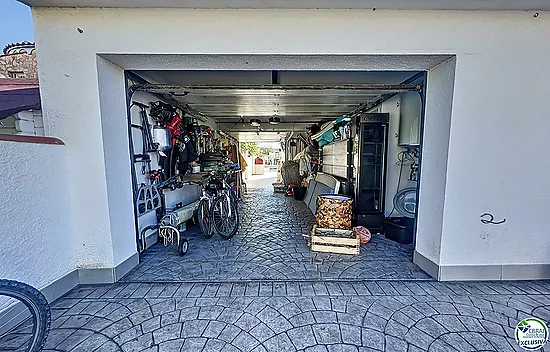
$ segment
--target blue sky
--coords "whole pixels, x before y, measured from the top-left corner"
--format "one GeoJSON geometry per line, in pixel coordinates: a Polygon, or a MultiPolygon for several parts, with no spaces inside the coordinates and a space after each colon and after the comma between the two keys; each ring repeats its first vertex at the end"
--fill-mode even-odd
{"type": "Polygon", "coordinates": [[[32,22],[31,12],[29,7],[15,0],[0,0],[0,51],[7,44],[14,42],[20,42],[25,40],[34,41],[34,36],[32,22]]]}

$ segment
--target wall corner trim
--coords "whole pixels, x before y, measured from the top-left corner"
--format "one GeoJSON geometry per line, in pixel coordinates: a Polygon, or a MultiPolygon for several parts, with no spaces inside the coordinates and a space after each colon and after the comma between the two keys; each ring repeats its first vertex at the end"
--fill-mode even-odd
{"type": "Polygon", "coordinates": [[[439,265],[430,260],[415,250],[413,253],[413,263],[417,265],[428,274],[437,280],[439,279],[439,265]]]}
{"type": "MultiPolygon", "coordinates": [[[[60,298],[79,284],[79,279],[77,270],[74,270],[51,283],[40,290],[50,303],[60,298]]],[[[22,302],[19,302],[14,305],[1,312],[0,313],[0,336],[14,328],[26,319],[29,314],[22,302]]]]}
{"type": "Polygon", "coordinates": [[[58,279],[53,282],[42,289],[41,291],[49,302],[52,302],[64,295],[79,284],[79,279],[77,270],[73,270],[73,271],[58,279]]]}
{"type": "Polygon", "coordinates": [[[115,281],[118,281],[134,268],[140,263],[139,254],[136,252],[131,256],[124,261],[122,262],[114,268],[114,275],[115,281]]]}
{"type": "Polygon", "coordinates": [[[78,268],[79,284],[102,284],[113,283],[115,282],[114,275],[114,268],[78,268]]]}
{"type": "Polygon", "coordinates": [[[79,284],[98,284],[113,283],[118,281],[131,270],[139,264],[139,253],[135,253],[115,267],[111,268],[79,268],[78,270],[79,284]]]}
{"type": "Polygon", "coordinates": [[[541,280],[550,279],[550,264],[497,264],[495,265],[443,265],[439,266],[439,281],[485,281],[512,280],[541,280]]]}

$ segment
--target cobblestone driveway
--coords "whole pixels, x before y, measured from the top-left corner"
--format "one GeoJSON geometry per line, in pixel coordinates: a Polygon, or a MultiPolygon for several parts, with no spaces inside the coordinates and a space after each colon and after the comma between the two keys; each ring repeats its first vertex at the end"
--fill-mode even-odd
{"type": "Polygon", "coordinates": [[[548,321],[550,317],[550,282],[486,283],[444,283],[425,281],[366,281],[362,282],[264,282],[203,284],[179,283],[154,284],[136,283],[77,288],[54,304],[53,311],[55,318],[47,345],[48,351],[248,351],[335,351],[521,351],[513,339],[513,327],[524,317],[535,316],[548,321]]]}
{"type": "MultiPolygon", "coordinates": [[[[196,234],[191,234],[190,253],[181,259],[172,247],[155,246],[145,255],[143,264],[128,275],[123,282],[112,285],[80,286],[52,304],[53,323],[45,351],[113,352],[118,351],[235,351],[275,352],[292,351],[322,352],[411,351],[521,351],[513,338],[514,328],[521,319],[531,316],[550,321],[550,281],[450,283],[434,282],[410,262],[411,246],[399,246],[379,236],[362,248],[361,256],[353,257],[310,253],[304,243],[300,233],[309,231],[313,218],[302,205],[282,196],[273,197],[268,189],[251,190],[243,209],[243,220],[240,232],[231,242],[214,238],[207,240],[196,234]],[[262,213],[263,221],[257,218],[262,213]]],[[[17,334],[0,340],[1,351],[17,342],[17,334]]]]}

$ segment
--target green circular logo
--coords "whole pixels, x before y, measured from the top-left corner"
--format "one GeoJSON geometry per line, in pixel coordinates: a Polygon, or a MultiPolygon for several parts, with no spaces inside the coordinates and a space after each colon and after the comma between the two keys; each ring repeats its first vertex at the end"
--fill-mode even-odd
{"type": "Polygon", "coordinates": [[[522,320],[516,327],[515,332],[515,337],[516,341],[522,349],[533,351],[541,348],[547,343],[548,339],[548,329],[545,323],[541,320],[536,318],[531,317],[522,320]]]}

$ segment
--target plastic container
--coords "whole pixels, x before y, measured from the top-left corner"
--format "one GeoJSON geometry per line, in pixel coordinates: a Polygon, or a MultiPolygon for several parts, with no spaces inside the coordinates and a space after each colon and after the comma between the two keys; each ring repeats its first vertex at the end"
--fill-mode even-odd
{"type": "Polygon", "coordinates": [[[154,125],[152,129],[152,134],[153,142],[156,146],[156,149],[162,152],[168,152],[172,147],[172,143],[171,134],[168,129],[158,125],[154,125]]]}
{"type": "Polygon", "coordinates": [[[317,198],[316,221],[318,227],[323,228],[343,229],[348,230],[352,228],[353,208],[353,199],[346,196],[330,194],[320,194],[317,198]]]}
{"type": "Polygon", "coordinates": [[[383,232],[385,233],[385,237],[396,242],[403,244],[412,244],[413,238],[414,224],[415,220],[411,218],[401,217],[396,218],[389,218],[383,220],[383,232]]]}
{"type": "Polygon", "coordinates": [[[293,191],[294,193],[294,199],[298,201],[302,201],[304,200],[307,189],[306,187],[294,187],[293,191]]]}
{"type": "Polygon", "coordinates": [[[274,192],[277,193],[286,193],[286,188],[283,184],[277,183],[273,183],[274,192]]]}

